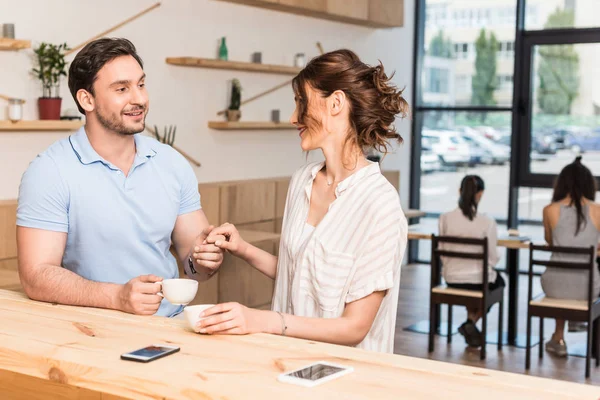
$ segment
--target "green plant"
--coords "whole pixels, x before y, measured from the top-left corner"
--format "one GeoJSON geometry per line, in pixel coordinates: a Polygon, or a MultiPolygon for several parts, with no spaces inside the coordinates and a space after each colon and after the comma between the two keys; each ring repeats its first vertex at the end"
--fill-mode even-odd
{"type": "Polygon", "coordinates": [[[241,105],[241,92],[242,90],[240,82],[238,79],[233,79],[232,82],[232,86],[231,99],[230,104],[228,109],[231,110],[239,110],[241,105]]]}
{"type": "Polygon", "coordinates": [[[66,76],[67,63],[65,60],[65,56],[64,52],[69,49],[66,43],[58,45],[42,42],[35,50],[37,68],[33,68],[32,71],[42,84],[43,96],[45,98],[53,97],[58,98],[59,97],[60,80],[61,76],[66,76]],[[53,87],[54,89],[54,96],[53,93],[53,87]]]}

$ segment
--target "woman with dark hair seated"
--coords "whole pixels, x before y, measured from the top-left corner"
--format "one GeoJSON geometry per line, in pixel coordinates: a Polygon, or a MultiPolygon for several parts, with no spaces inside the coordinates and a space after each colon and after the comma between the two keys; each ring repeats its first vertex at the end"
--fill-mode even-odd
{"type": "MultiPolygon", "coordinates": [[[[499,260],[496,246],[497,240],[497,226],[495,220],[477,211],[485,188],[484,182],[478,175],[467,175],[462,180],[460,190],[459,207],[452,211],[441,215],[439,222],[439,235],[444,236],[453,236],[473,238],[488,238],[488,263],[489,289],[493,290],[505,286],[504,279],[493,269],[499,260]]],[[[482,263],[478,260],[472,260],[442,257],[442,272],[444,279],[449,287],[468,290],[482,290],[482,263]]],[[[468,315],[466,321],[459,327],[459,331],[470,347],[480,347],[483,342],[482,335],[476,325],[477,321],[481,318],[483,310],[476,308],[467,308],[468,315]]],[[[469,246],[450,244],[446,244],[439,246],[445,250],[470,251],[469,246]]]]}
{"type": "MultiPolygon", "coordinates": [[[[574,162],[564,167],[556,181],[553,194],[552,203],[545,207],[543,211],[543,219],[546,243],[554,246],[575,247],[597,247],[600,237],[600,205],[594,202],[597,189],[595,179],[590,170],[581,163],[581,157],[577,157],[574,162]]],[[[542,287],[547,297],[575,300],[588,300],[589,273],[587,271],[550,268],[542,276],[541,281],[542,287]]],[[[567,348],[564,338],[565,320],[556,320],[556,327],[553,336],[546,344],[547,351],[561,357],[567,357],[567,348]]],[[[552,255],[551,259],[555,261],[562,261],[585,262],[587,257],[583,255],[574,255],[557,253],[552,255]]],[[[594,268],[593,285],[595,294],[600,293],[600,279],[597,268],[594,268]]]]}

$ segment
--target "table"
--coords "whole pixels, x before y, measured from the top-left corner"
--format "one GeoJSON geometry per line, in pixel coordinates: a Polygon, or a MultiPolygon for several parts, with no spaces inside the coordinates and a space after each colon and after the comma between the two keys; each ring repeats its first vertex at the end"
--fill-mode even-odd
{"type": "MultiPolygon", "coordinates": [[[[519,249],[528,249],[530,242],[511,238],[506,235],[500,235],[498,241],[498,246],[507,248],[507,254],[508,288],[509,293],[508,297],[507,340],[508,344],[523,346],[523,343],[517,343],[518,304],[519,270],[518,253],[519,249]]],[[[409,225],[408,240],[431,240],[431,236],[438,232],[431,232],[431,229],[426,230],[418,225],[409,225]]]]}
{"type": "Polygon", "coordinates": [[[420,210],[414,209],[406,209],[408,210],[404,210],[405,217],[408,219],[415,218],[424,217],[426,214],[426,212],[420,210]]]}
{"type": "Polygon", "coordinates": [[[404,356],[375,353],[352,348],[265,334],[242,336],[202,336],[187,330],[184,321],[157,317],[134,316],[115,311],[57,305],[32,301],[20,293],[0,290],[0,392],[3,400],[47,397],[66,399],[121,399],[125,398],[146,399],[155,398],[182,399],[346,399],[427,399],[438,398],[462,400],[466,398],[507,399],[557,399],[598,400],[600,389],[596,387],[404,356]],[[276,375],[319,360],[325,360],[353,366],[356,372],[313,389],[276,382],[276,375]],[[154,343],[170,343],[182,347],[180,352],[147,364],[119,360],[120,354],[154,343]]]}

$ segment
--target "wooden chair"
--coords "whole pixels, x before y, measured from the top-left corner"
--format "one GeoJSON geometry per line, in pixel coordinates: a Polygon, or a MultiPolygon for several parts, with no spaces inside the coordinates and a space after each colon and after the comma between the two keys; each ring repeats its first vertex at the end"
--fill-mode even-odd
{"type": "Polygon", "coordinates": [[[480,351],[480,359],[484,360],[486,356],[487,312],[488,308],[499,302],[498,350],[502,350],[503,313],[504,287],[489,291],[488,252],[488,238],[479,239],[432,235],[432,252],[431,261],[432,267],[430,293],[430,320],[429,343],[429,353],[434,351],[434,336],[439,324],[439,305],[448,304],[448,343],[451,343],[452,336],[451,332],[452,326],[452,306],[458,305],[482,309],[482,338],[483,344],[480,351]],[[477,291],[457,289],[441,285],[441,257],[481,260],[483,269],[482,277],[483,291],[477,291]],[[469,246],[481,246],[481,252],[476,253],[468,252],[439,250],[439,243],[449,243],[469,246]]]}
{"type": "MultiPolygon", "coordinates": [[[[550,318],[574,321],[584,321],[588,323],[587,334],[586,369],[584,374],[587,379],[590,375],[590,365],[592,346],[592,336],[595,338],[597,350],[599,343],[598,327],[600,329],[600,300],[597,293],[593,293],[593,271],[596,267],[594,246],[587,248],[567,247],[561,247],[530,244],[527,328],[526,361],[525,369],[530,370],[531,354],[531,327],[532,317],[539,317],[540,325],[539,359],[543,357],[544,348],[543,327],[543,318],[550,318]],[[584,270],[589,272],[588,299],[579,301],[544,297],[544,294],[539,294],[534,299],[532,291],[533,271],[533,265],[545,266],[547,268],[564,268],[578,270],[584,270]],[[585,255],[589,256],[589,260],[582,262],[555,261],[539,260],[534,258],[534,251],[541,252],[550,252],[585,255]],[[594,323],[594,334],[592,335],[592,323],[594,323]]],[[[600,358],[596,349],[596,366],[600,366],[600,358]]]]}

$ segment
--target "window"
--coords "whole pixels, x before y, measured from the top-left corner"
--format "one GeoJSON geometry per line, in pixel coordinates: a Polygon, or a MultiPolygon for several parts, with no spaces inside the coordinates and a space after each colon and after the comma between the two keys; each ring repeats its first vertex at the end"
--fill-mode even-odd
{"type": "Polygon", "coordinates": [[[526,0],[526,30],[539,30],[557,28],[579,28],[600,27],[600,20],[598,17],[600,10],[600,4],[598,0],[526,0]]]}
{"type": "Polygon", "coordinates": [[[423,45],[425,50],[424,65],[421,69],[423,83],[419,97],[421,105],[492,106],[508,106],[512,104],[512,95],[501,88],[498,82],[498,76],[511,71],[514,58],[514,45],[515,23],[513,10],[516,6],[516,0],[487,0],[482,8],[482,1],[472,0],[455,1],[449,0],[421,0],[425,3],[426,16],[423,45]],[[444,15],[448,18],[443,26],[438,23],[431,23],[442,9],[444,4],[444,15]],[[431,66],[434,62],[439,69],[443,58],[446,72],[427,72],[426,66],[431,66]],[[493,16],[498,12],[502,12],[503,18],[499,21],[493,16]],[[507,25],[506,20],[512,16],[512,22],[507,25]],[[441,99],[440,93],[448,95],[441,99]],[[489,73],[495,70],[495,76],[489,73]]]}

